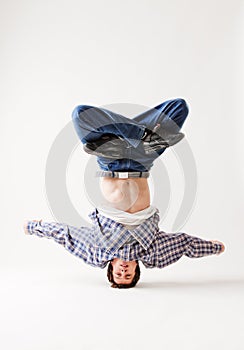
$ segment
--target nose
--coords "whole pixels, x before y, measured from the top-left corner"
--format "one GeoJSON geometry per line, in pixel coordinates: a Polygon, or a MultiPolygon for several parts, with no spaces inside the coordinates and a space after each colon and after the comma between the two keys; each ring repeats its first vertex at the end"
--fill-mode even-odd
{"type": "Polygon", "coordinates": [[[123,266],[121,269],[121,273],[128,271],[127,270],[126,266],[125,269],[123,266]]]}

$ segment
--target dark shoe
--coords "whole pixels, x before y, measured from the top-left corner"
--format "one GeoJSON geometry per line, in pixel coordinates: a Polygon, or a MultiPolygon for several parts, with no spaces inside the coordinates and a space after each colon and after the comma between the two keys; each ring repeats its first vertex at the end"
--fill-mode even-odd
{"type": "Polygon", "coordinates": [[[163,136],[158,134],[156,131],[160,128],[159,127],[155,127],[153,131],[149,130],[148,129],[148,134],[143,138],[143,142],[145,153],[148,154],[165,149],[177,143],[183,139],[184,138],[184,134],[182,133],[170,134],[166,131],[161,129],[160,133],[164,135],[163,136]]]}
{"type": "Polygon", "coordinates": [[[113,135],[105,135],[99,139],[95,141],[86,143],[83,147],[85,152],[89,154],[95,155],[101,157],[109,158],[114,159],[119,159],[124,158],[124,149],[128,147],[126,141],[117,137],[113,135]]]}

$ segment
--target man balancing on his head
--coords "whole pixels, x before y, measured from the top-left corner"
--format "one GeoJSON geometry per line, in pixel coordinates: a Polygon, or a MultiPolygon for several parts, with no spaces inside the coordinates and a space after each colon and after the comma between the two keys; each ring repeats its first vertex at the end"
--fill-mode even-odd
{"type": "Polygon", "coordinates": [[[139,260],[147,268],[163,268],[177,261],[184,255],[191,258],[197,258],[214,254],[218,255],[223,252],[225,248],[222,242],[203,239],[183,233],[166,233],[160,230],[158,226],[159,219],[158,210],[150,204],[150,195],[147,179],[154,160],[168,148],[181,140],[184,136],[180,130],[188,114],[188,109],[186,103],[183,99],[173,99],[165,102],[131,119],[103,108],[84,105],[79,106],[74,110],[72,115],[75,128],[86,152],[96,156],[101,170],[97,175],[101,177],[100,185],[101,191],[106,201],[100,207],[99,204],[90,215],[93,224],[91,228],[85,227],[74,227],[69,225],[57,223],[48,223],[36,220],[26,222],[24,228],[26,233],[52,239],[63,246],[71,253],[80,258],[86,263],[92,266],[104,268],[108,265],[107,275],[112,287],[121,288],[127,288],[134,287],[140,278],[139,260]]]}

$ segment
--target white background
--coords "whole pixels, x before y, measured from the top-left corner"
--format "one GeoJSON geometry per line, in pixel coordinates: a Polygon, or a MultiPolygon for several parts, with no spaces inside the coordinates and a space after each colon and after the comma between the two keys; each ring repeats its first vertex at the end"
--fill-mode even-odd
{"type": "MultiPolygon", "coordinates": [[[[145,349],[152,348],[179,349],[243,349],[243,291],[244,287],[243,256],[244,237],[243,232],[243,126],[243,1],[196,1],[192,0],[180,1],[111,1],[46,0],[40,1],[9,0],[1,4],[0,16],[1,36],[1,101],[0,105],[1,183],[1,237],[0,254],[1,268],[0,289],[1,293],[0,334],[1,348],[22,350],[43,349],[145,349]],[[104,105],[120,103],[128,103],[151,107],[171,98],[184,97],[190,106],[190,113],[184,131],[195,157],[198,174],[198,195],[192,215],[183,228],[185,232],[205,238],[222,240],[226,245],[226,252],[222,256],[195,260],[185,258],[164,270],[142,270],[142,277],[138,287],[130,290],[112,290],[106,281],[106,271],[87,266],[51,241],[25,236],[22,230],[23,219],[54,220],[47,202],[45,192],[45,168],[48,152],[56,136],[70,120],[72,109],[79,104],[104,105]]],[[[70,162],[69,176],[89,159],[77,148],[70,162]]],[[[81,201],[77,196],[73,199],[83,216],[89,208],[90,204],[84,193],[81,201]]],[[[175,183],[173,187],[180,190],[182,173],[169,173],[175,183]]],[[[74,173],[75,184],[68,180],[70,193],[74,193],[78,179],[74,173]]],[[[172,212],[162,229],[170,230],[173,218],[172,212]]],[[[172,165],[173,154],[169,151],[165,158],[172,165]]],[[[173,190],[173,197],[177,202],[177,191],[173,190]]]]}

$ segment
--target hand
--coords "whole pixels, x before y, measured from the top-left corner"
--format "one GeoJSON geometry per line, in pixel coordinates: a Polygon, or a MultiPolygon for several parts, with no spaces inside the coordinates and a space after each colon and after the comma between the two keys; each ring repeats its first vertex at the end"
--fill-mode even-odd
{"type": "Polygon", "coordinates": [[[219,253],[216,254],[218,255],[224,252],[225,250],[225,245],[221,242],[217,240],[211,240],[212,243],[220,244],[221,245],[221,249],[219,253]]]}

